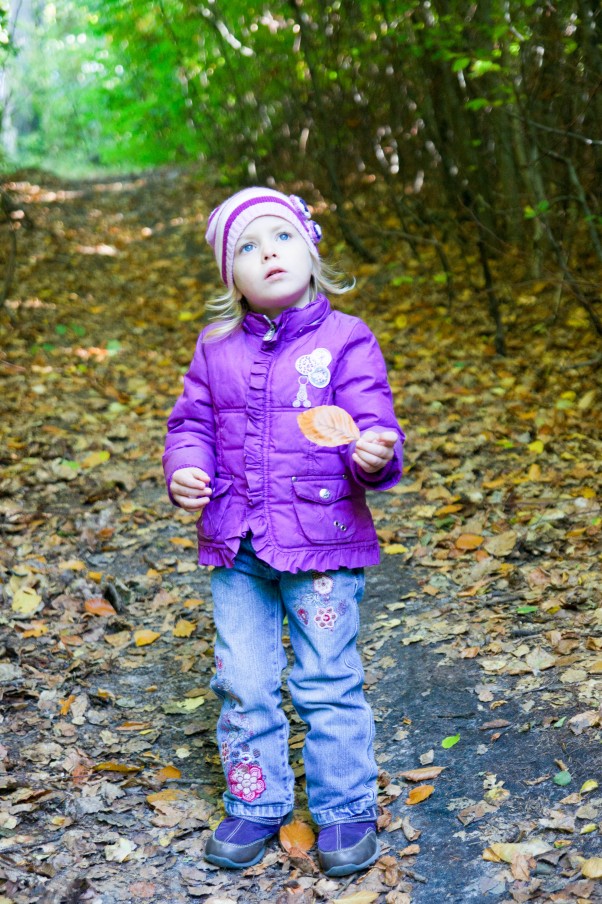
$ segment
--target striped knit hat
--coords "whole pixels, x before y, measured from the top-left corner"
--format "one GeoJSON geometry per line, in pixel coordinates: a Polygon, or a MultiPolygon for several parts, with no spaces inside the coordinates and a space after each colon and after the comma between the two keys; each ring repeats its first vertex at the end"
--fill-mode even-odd
{"type": "Polygon", "coordinates": [[[213,211],[209,218],[206,239],[212,248],[224,283],[229,289],[233,289],[233,265],[235,248],[239,238],[249,224],[258,217],[271,215],[280,217],[292,225],[305,241],[310,253],[316,259],[320,259],[316,246],[321,238],[321,229],[311,218],[310,212],[304,200],[295,195],[287,196],[270,188],[252,187],[238,192],[224,202],[213,211]]]}

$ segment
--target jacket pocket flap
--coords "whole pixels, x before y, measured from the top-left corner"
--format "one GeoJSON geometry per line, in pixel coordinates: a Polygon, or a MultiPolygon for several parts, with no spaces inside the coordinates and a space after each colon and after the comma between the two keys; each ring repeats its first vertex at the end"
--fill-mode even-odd
{"type": "Polygon", "coordinates": [[[230,479],[216,477],[211,485],[212,491],[210,501],[221,496],[229,490],[232,485],[233,481],[230,479]]]}
{"type": "Polygon", "coordinates": [[[296,496],[300,499],[324,505],[329,505],[351,495],[349,483],[345,478],[341,477],[334,478],[314,477],[309,478],[293,478],[293,485],[296,496]]]}

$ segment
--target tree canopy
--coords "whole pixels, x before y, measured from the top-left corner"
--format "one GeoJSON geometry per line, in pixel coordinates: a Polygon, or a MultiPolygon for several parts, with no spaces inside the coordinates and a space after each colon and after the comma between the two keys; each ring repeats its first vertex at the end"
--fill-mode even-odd
{"type": "Polygon", "coordinates": [[[33,2],[30,30],[22,29],[19,57],[9,65],[13,121],[19,133],[17,161],[51,165],[135,168],[193,161],[209,166],[229,185],[268,181],[301,186],[335,207],[344,236],[364,258],[373,260],[382,244],[404,243],[418,259],[427,247],[436,250],[438,265],[432,276],[453,299],[453,276],[460,262],[481,281],[495,326],[498,352],[504,348],[501,308],[505,300],[496,283],[496,261],[511,261],[520,278],[537,280],[550,275],[582,306],[598,334],[602,333],[592,272],[602,263],[601,216],[599,196],[602,101],[601,11],[595,0],[489,0],[449,4],[442,0],[359,0],[355,2],[220,0],[60,0],[56,3],[33,2]]]}

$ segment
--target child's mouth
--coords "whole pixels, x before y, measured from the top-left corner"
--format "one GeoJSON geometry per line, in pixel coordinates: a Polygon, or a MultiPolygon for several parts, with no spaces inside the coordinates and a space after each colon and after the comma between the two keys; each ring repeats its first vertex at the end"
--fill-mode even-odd
{"type": "Polygon", "coordinates": [[[286,271],[280,268],[274,268],[267,273],[265,279],[268,280],[272,277],[282,274],[286,271]]]}

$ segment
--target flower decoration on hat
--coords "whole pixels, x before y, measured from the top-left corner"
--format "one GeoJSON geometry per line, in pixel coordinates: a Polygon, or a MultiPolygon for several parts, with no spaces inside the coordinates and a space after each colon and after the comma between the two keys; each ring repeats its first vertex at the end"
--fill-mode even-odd
{"type": "Polygon", "coordinates": [[[311,219],[311,212],[306,202],[299,196],[290,194],[289,199],[294,208],[299,215],[301,219],[305,221],[303,224],[310,237],[314,244],[318,244],[322,237],[322,231],[319,225],[311,219]]]}

